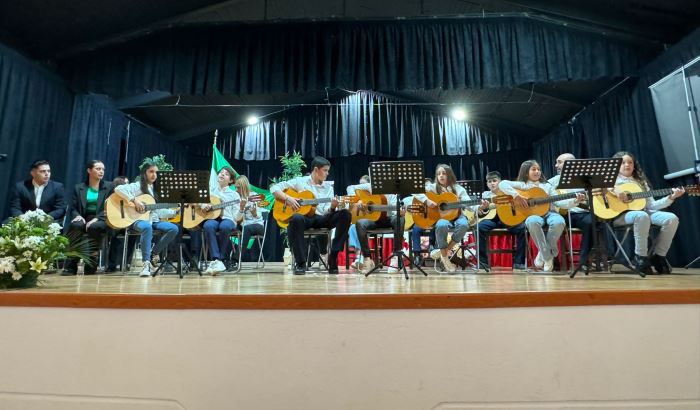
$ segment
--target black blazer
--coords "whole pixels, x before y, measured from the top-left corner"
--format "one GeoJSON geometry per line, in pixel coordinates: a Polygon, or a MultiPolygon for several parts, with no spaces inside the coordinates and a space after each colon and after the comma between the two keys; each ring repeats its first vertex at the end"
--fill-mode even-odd
{"type": "MultiPolygon", "coordinates": [[[[66,209],[66,204],[64,196],[64,189],[63,184],[50,180],[43,191],[39,208],[51,216],[56,220],[60,220],[64,217],[66,209]]],[[[31,178],[27,180],[16,183],[12,192],[10,200],[10,212],[11,216],[18,216],[28,211],[37,209],[34,188],[31,178]]]]}
{"type": "MultiPolygon", "coordinates": [[[[87,213],[86,211],[87,199],[87,192],[88,186],[84,183],[80,183],[75,186],[71,203],[70,214],[70,219],[73,219],[79,215],[84,217],[87,213]]],[[[105,200],[113,192],[113,184],[110,182],[101,181],[99,186],[96,215],[98,219],[103,221],[105,220],[104,207],[105,200]]]]}

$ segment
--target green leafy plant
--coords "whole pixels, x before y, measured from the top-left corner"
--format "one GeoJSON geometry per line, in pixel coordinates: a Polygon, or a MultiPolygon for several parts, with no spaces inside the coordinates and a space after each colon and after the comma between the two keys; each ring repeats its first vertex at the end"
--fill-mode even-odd
{"type": "MultiPolygon", "coordinates": [[[[287,181],[303,175],[303,170],[307,165],[299,152],[294,151],[290,154],[288,151],[284,156],[280,156],[279,159],[282,165],[282,176],[270,180],[272,184],[276,184],[280,182],[287,181]]],[[[280,228],[280,233],[282,237],[284,246],[288,248],[289,244],[288,243],[287,228],[280,228]]]]}
{"type": "Polygon", "coordinates": [[[54,218],[40,210],[35,210],[13,218],[0,227],[0,289],[30,287],[36,286],[40,274],[51,267],[56,260],[68,257],[77,257],[89,262],[89,249],[85,248],[86,241],[78,241],[73,243],[66,237],[60,234],[62,229],[59,224],[54,222],[54,218]]]}
{"type": "MultiPolygon", "coordinates": [[[[140,170],[145,164],[150,163],[155,164],[158,168],[159,171],[170,171],[175,170],[173,166],[165,160],[165,154],[161,154],[151,157],[145,157],[139,167],[140,170]]],[[[133,180],[138,182],[140,179],[140,175],[133,180]]]]}

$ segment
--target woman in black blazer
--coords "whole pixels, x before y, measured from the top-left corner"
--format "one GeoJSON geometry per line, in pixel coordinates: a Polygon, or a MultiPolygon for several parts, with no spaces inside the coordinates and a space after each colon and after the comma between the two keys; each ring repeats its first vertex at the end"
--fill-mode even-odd
{"type": "MultiPolygon", "coordinates": [[[[95,273],[97,266],[96,256],[102,240],[108,229],[105,219],[104,207],[105,201],[113,189],[112,184],[103,180],[105,170],[104,163],[98,160],[92,160],[87,163],[87,182],[76,184],[73,195],[70,210],[70,217],[71,221],[68,231],[69,237],[81,237],[86,234],[91,244],[91,257],[94,263],[85,265],[85,274],[95,273]]],[[[75,274],[77,270],[77,260],[70,260],[66,267],[66,273],[75,274]]]]}

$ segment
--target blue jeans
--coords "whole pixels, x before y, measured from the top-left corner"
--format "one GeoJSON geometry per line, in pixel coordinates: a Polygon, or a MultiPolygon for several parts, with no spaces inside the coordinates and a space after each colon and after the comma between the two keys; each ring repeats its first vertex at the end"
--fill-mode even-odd
{"type": "Polygon", "coordinates": [[[142,260],[150,262],[152,252],[158,254],[167,247],[172,240],[177,236],[179,230],[178,225],[168,222],[162,222],[138,221],[132,226],[140,235],[140,242],[142,253],[142,260]],[[161,231],[163,234],[155,246],[151,250],[151,245],[153,237],[153,230],[161,231]]]}
{"type": "Polygon", "coordinates": [[[448,247],[447,236],[449,229],[454,229],[452,235],[452,241],[456,243],[460,243],[469,229],[469,224],[467,218],[462,214],[453,222],[443,219],[438,220],[435,226],[436,248],[439,249],[444,249],[448,247]]]}
{"type": "Polygon", "coordinates": [[[534,241],[542,257],[546,260],[550,260],[558,255],[558,241],[565,228],[565,222],[563,217],[557,213],[550,211],[543,217],[532,215],[525,220],[525,225],[534,241]],[[546,237],[542,228],[546,223],[548,230],[546,237]]]}
{"type": "MultiPolygon", "coordinates": [[[[423,251],[421,247],[421,236],[424,230],[416,225],[413,225],[411,233],[411,248],[414,253],[419,253],[423,251]]],[[[435,245],[435,230],[430,230],[428,234],[429,236],[429,243],[435,245]]]]}
{"type": "Polygon", "coordinates": [[[488,250],[488,244],[489,234],[493,229],[500,228],[506,228],[511,233],[516,235],[516,245],[515,243],[516,252],[513,259],[513,264],[524,265],[525,263],[526,245],[525,225],[521,224],[511,227],[505,225],[499,220],[493,220],[485,219],[478,222],[479,238],[479,260],[481,264],[487,267],[490,266],[487,250],[488,250]]]}
{"type": "Polygon", "coordinates": [[[209,248],[209,255],[212,260],[223,260],[224,255],[228,256],[230,244],[230,235],[236,228],[236,223],[231,220],[225,219],[220,221],[216,220],[208,220],[204,223],[203,227],[206,241],[209,248]]]}
{"type": "Polygon", "coordinates": [[[348,232],[348,247],[351,248],[355,248],[356,252],[360,249],[361,245],[358,236],[355,224],[352,224],[349,229],[348,232]]]}
{"type": "Polygon", "coordinates": [[[615,226],[633,225],[633,231],[635,242],[635,254],[642,256],[648,256],[648,243],[649,233],[651,225],[655,225],[660,227],[660,231],[656,238],[656,243],[652,253],[662,256],[666,256],[679,224],[679,219],[675,214],[663,211],[650,212],[642,210],[643,211],[629,211],[618,217],[613,222],[615,226]]]}

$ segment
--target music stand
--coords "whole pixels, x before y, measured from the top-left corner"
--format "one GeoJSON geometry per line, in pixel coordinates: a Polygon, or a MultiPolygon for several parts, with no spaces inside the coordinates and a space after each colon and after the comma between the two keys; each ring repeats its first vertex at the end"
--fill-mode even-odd
{"type": "MultiPolygon", "coordinates": [[[[483,181],[479,180],[461,180],[456,182],[464,188],[471,199],[481,199],[483,194],[484,188],[483,181]]],[[[476,255],[475,257],[477,261],[475,273],[478,273],[480,268],[482,265],[479,259],[479,232],[478,228],[479,218],[479,211],[474,213],[476,218],[475,231],[476,255]]],[[[484,266],[484,271],[489,272],[484,266]]],[[[463,255],[464,257],[464,249],[462,249],[463,255]]],[[[468,252],[471,254],[471,251],[468,252]]]]}
{"type": "MultiPolygon", "coordinates": [[[[178,233],[176,240],[178,251],[177,273],[182,280],[183,276],[182,269],[183,250],[190,260],[192,260],[192,256],[189,251],[182,243],[182,237],[184,230],[183,224],[184,220],[184,207],[186,203],[195,204],[210,202],[209,183],[210,171],[160,171],[154,187],[154,191],[161,202],[180,203],[180,217],[178,233]]],[[[166,259],[157,269],[154,273],[154,277],[167,264],[174,265],[166,259]]],[[[196,264],[196,268],[200,276],[203,276],[200,268],[196,264]]]]}
{"type": "MultiPolygon", "coordinates": [[[[597,255],[597,262],[598,266],[602,260],[604,271],[609,271],[607,256],[604,237],[602,239],[603,244],[598,245],[598,234],[597,219],[594,212],[594,203],[592,189],[597,188],[603,191],[614,187],[619,171],[622,160],[622,158],[603,158],[599,159],[572,159],[565,161],[557,188],[560,189],[584,189],[588,198],[589,208],[592,219],[592,255],[597,255]]],[[[581,270],[586,261],[580,260],[575,270],[570,274],[570,278],[574,278],[578,271],[581,270]]],[[[640,272],[636,272],[643,276],[645,275],[640,272]]],[[[585,271],[586,276],[589,273],[585,271]]]]}
{"type": "MultiPolygon", "coordinates": [[[[394,227],[394,244],[392,254],[384,260],[383,265],[395,257],[400,261],[406,279],[409,279],[404,258],[410,266],[416,268],[426,276],[429,275],[415,264],[402,252],[403,227],[400,223],[400,209],[402,203],[399,199],[401,195],[408,195],[425,192],[425,174],[423,161],[384,161],[370,163],[369,170],[372,194],[397,194],[396,207],[397,222],[394,227]]],[[[378,265],[365,274],[366,278],[382,265],[378,265]]]]}

